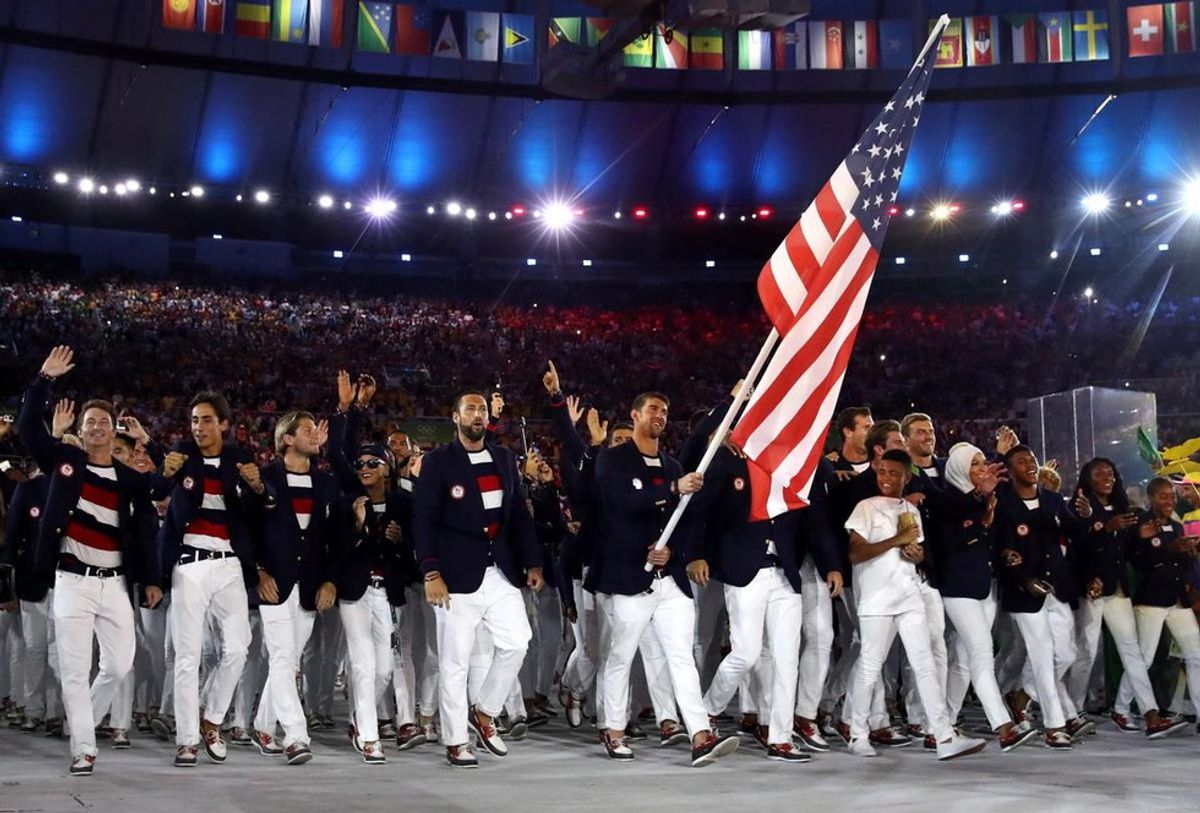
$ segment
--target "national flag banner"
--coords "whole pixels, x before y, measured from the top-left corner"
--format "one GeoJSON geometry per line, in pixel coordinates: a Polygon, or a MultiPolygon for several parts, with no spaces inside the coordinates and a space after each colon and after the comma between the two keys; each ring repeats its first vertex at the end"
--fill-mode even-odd
{"type": "Polygon", "coordinates": [[[343,43],[345,0],[309,0],[309,45],[333,48],[341,48],[343,43]]]}
{"type": "Polygon", "coordinates": [[[1195,2],[1173,2],[1164,4],[1164,29],[1167,53],[1180,53],[1193,52],[1197,50],[1197,35],[1195,27],[1195,2]]]}
{"type": "Polygon", "coordinates": [[[358,5],[357,48],[360,50],[387,54],[390,50],[390,36],[394,8],[391,3],[368,2],[361,0],[358,5]]]}
{"type": "Polygon", "coordinates": [[[1038,51],[1039,62],[1059,63],[1072,61],[1072,37],[1070,29],[1070,12],[1055,12],[1038,15],[1039,30],[1038,51]]]}
{"type": "Polygon", "coordinates": [[[270,37],[271,0],[237,0],[235,8],[235,34],[246,37],[264,39],[270,37]]]}
{"type": "Polygon", "coordinates": [[[825,69],[840,70],[843,66],[843,24],[839,21],[809,21],[808,29],[809,41],[809,52],[810,68],[815,69],[825,69]]]}
{"type": "Polygon", "coordinates": [[[1161,4],[1132,6],[1127,9],[1127,24],[1128,56],[1133,57],[1155,56],[1164,54],[1165,46],[1163,20],[1163,8],[1161,4]]]}
{"type": "Polygon", "coordinates": [[[689,33],[674,29],[669,29],[661,22],[656,25],[655,36],[655,67],[659,69],[678,70],[687,70],[689,63],[689,33]]]}
{"type": "Polygon", "coordinates": [[[704,70],[724,70],[724,34],[722,30],[716,29],[699,29],[692,31],[690,39],[690,68],[704,70]]]}
{"type": "Polygon", "coordinates": [[[858,21],[848,24],[848,31],[846,64],[849,69],[874,69],[879,67],[878,23],[874,20],[858,21]]]}
{"type": "Polygon", "coordinates": [[[307,41],[307,30],[308,4],[307,0],[273,0],[272,21],[272,39],[281,42],[303,43],[307,41]]]}
{"type": "Polygon", "coordinates": [[[738,69],[743,70],[771,70],[772,64],[772,51],[771,32],[763,30],[744,30],[738,32],[738,69]]]}
{"type": "Polygon", "coordinates": [[[198,29],[209,34],[223,34],[226,8],[225,0],[200,0],[198,7],[199,12],[198,29]]]}
{"type": "Polygon", "coordinates": [[[1038,22],[1036,16],[1032,14],[1005,15],[1005,20],[1009,27],[1010,33],[1009,61],[1016,64],[1036,63],[1038,59],[1038,22]]]}
{"type": "Polygon", "coordinates": [[[999,16],[968,16],[964,20],[966,63],[970,67],[1000,65],[999,50],[999,16]]]}
{"type": "Polygon", "coordinates": [[[394,53],[416,56],[426,56],[430,55],[432,16],[429,7],[398,4],[394,9],[396,35],[394,49],[394,53]]]}
{"type": "Polygon", "coordinates": [[[434,18],[435,23],[433,29],[435,36],[432,47],[432,56],[437,58],[456,59],[463,59],[465,19],[464,13],[460,11],[438,11],[434,18]]]}
{"type": "Polygon", "coordinates": [[[196,30],[197,12],[196,0],[163,0],[162,11],[162,24],[163,28],[178,30],[196,30]]]}
{"type": "MultiPolygon", "coordinates": [[[[935,68],[953,68],[962,67],[964,62],[962,18],[952,18],[942,35],[938,49],[935,64],[935,68]]],[[[930,21],[930,32],[936,25],[937,21],[930,21]]]]}
{"type": "Polygon", "coordinates": [[[1089,10],[1073,12],[1073,44],[1075,61],[1088,61],[1107,60],[1109,56],[1109,36],[1107,11],[1101,10],[1089,10]]]}
{"type": "Polygon", "coordinates": [[[780,339],[731,436],[750,461],[751,520],[764,520],[806,505],[862,317],[907,158],[936,60],[936,49],[918,61],[890,101],[849,152],[762,269],[757,282],[760,300],[780,339]]]}
{"type": "Polygon", "coordinates": [[[500,49],[500,14],[496,12],[479,12],[467,11],[465,15],[466,47],[466,59],[474,61],[498,61],[500,49]]]}
{"type": "Polygon", "coordinates": [[[653,68],[654,64],[654,37],[652,32],[639,36],[623,48],[623,63],[626,67],[653,68]]]}
{"type": "Polygon", "coordinates": [[[582,19],[578,17],[568,17],[566,18],[550,18],[548,25],[548,47],[552,48],[560,42],[566,42],[578,44],[582,44],[582,19]]]}
{"type": "Polygon", "coordinates": [[[807,25],[806,21],[798,21],[777,29],[773,33],[773,62],[775,70],[807,70],[807,48],[808,44],[807,25]]]}
{"type": "Polygon", "coordinates": [[[504,13],[502,16],[501,33],[502,61],[511,64],[532,64],[534,60],[534,15],[504,13]]]}
{"type": "Polygon", "coordinates": [[[586,25],[587,45],[594,47],[601,41],[615,22],[613,18],[598,18],[590,17],[586,19],[586,25]]]}
{"type": "Polygon", "coordinates": [[[879,21],[880,59],[881,67],[885,69],[909,69],[913,58],[913,26],[911,21],[906,19],[887,19],[879,21]]]}

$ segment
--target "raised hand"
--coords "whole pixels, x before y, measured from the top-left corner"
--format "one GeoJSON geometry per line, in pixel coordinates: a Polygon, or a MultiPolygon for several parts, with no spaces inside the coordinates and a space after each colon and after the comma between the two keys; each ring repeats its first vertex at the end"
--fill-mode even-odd
{"type": "Polygon", "coordinates": [[[607,438],[608,432],[608,421],[601,422],[598,411],[594,408],[588,408],[586,415],[586,421],[592,445],[597,446],[602,445],[607,438]]]}
{"type": "Polygon", "coordinates": [[[561,387],[559,375],[552,361],[548,361],[548,369],[544,374],[542,380],[543,385],[547,391],[551,396],[555,396],[561,393],[561,387]]]}
{"type": "Polygon", "coordinates": [[[375,393],[377,388],[375,379],[370,374],[360,374],[358,378],[358,387],[357,404],[361,407],[366,407],[370,402],[375,393]]]}
{"type": "Polygon", "coordinates": [[[1089,500],[1084,494],[1083,489],[1078,489],[1072,505],[1077,515],[1082,518],[1089,518],[1092,514],[1092,508],[1089,500]]]}
{"type": "Polygon", "coordinates": [[[505,406],[505,402],[501,393],[497,392],[493,392],[491,398],[490,406],[491,414],[494,419],[498,419],[501,415],[505,406]]]}
{"type": "Polygon", "coordinates": [[[145,444],[150,442],[150,437],[140,422],[136,417],[127,414],[119,420],[126,426],[126,430],[120,434],[126,435],[141,443],[145,444]]]}
{"type": "Polygon", "coordinates": [[[997,453],[1003,456],[1014,447],[1019,444],[1019,439],[1014,430],[1007,426],[1003,426],[996,434],[996,447],[997,453]]]}
{"type": "Polygon", "coordinates": [[[51,426],[51,433],[54,438],[59,439],[73,426],[75,419],[75,407],[74,402],[68,399],[62,399],[57,402],[54,409],[51,426]]]}
{"type": "Polygon", "coordinates": [[[570,419],[573,425],[578,423],[583,414],[583,409],[581,403],[580,398],[576,396],[567,396],[566,401],[566,405],[570,419]]]}
{"type": "Polygon", "coordinates": [[[73,357],[73,351],[69,346],[61,345],[53,348],[43,363],[40,371],[41,375],[51,379],[55,379],[65,374],[74,368],[73,357]]]}
{"type": "Polygon", "coordinates": [[[338,410],[343,412],[350,407],[354,400],[355,395],[349,372],[345,370],[339,370],[337,374],[338,410]]]}
{"type": "Polygon", "coordinates": [[[318,448],[322,447],[327,443],[329,435],[329,420],[323,419],[316,424],[315,430],[314,439],[318,448]]]}
{"type": "Polygon", "coordinates": [[[364,496],[360,496],[353,501],[352,509],[355,519],[356,527],[361,530],[364,527],[366,518],[366,505],[368,501],[368,497],[364,496]]]}

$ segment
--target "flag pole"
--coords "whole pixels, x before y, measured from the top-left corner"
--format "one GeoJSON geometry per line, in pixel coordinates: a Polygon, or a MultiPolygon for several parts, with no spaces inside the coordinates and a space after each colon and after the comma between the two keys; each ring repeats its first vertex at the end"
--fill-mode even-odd
{"type": "MultiPolygon", "coordinates": [[[[778,331],[773,327],[737,392],[722,421],[713,434],[705,453],[695,471],[703,475],[711,463],[730,430],[740,408],[746,400],[780,338],[778,331]]],[[[677,526],[693,495],[689,493],[682,496],[668,522],[654,546],[657,551],[665,547],[677,526]]],[[[645,572],[653,571],[653,565],[648,561],[645,565],[645,572]]]]}
{"type": "Polygon", "coordinates": [[[950,22],[950,17],[946,14],[942,14],[938,19],[926,42],[918,55],[914,65],[920,64],[926,55],[940,37],[943,32],[950,22]]]}

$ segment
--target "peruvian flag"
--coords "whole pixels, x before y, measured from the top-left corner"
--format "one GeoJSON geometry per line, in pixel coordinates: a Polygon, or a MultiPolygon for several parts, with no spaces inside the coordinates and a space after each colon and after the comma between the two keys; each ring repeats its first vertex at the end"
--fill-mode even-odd
{"type": "Polygon", "coordinates": [[[839,70],[843,68],[843,24],[839,21],[813,21],[808,24],[809,41],[810,65],[812,69],[830,69],[839,70]]]}
{"type": "Polygon", "coordinates": [[[1129,51],[1129,57],[1154,56],[1164,54],[1163,15],[1162,6],[1158,4],[1131,7],[1127,8],[1127,20],[1129,51]]]}
{"type": "Polygon", "coordinates": [[[206,33],[213,34],[224,34],[225,0],[202,0],[200,7],[200,29],[206,33]]]}
{"type": "Polygon", "coordinates": [[[162,24],[164,28],[180,30],[196,30],[196,0],[163,0],[162,15],[162,24]]]}
{"type": "Polygon", "coordinates": [[[1197,40],[1195,28],[1195,11],[1193,2],[1174,2],[1164,4],[1164,18],[1167,52],[1172,53],[1180,53],[1196,51],[1197,46],[1197,40]]]}

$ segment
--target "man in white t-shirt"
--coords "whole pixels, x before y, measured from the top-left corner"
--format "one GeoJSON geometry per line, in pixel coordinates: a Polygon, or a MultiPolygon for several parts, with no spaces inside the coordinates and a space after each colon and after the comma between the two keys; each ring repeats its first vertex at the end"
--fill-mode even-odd
{"type": "Polygon", "coordinates": [[[903,450],[885,451],[876,471],[880,495],[859,502],[844,525],[850,536],[850,556],[858,605],[861,651],[855,680],[850,689],[851,708],[849,753],[869,758],[878,755],[869,741],[868,711],[872,692],[895,636],[899,633],[913,671],[932,734],[936,737],[938,758],[942,761],[974,753],[986,746],[985,740],[961,737],[952,727],[945,698],[939,687],[930,643],[929,624],[920,590],[921,581],[915,565],[924,558],[923,534],[919,513],[901,496],[911,474],[912,458],[903,450]]]}

